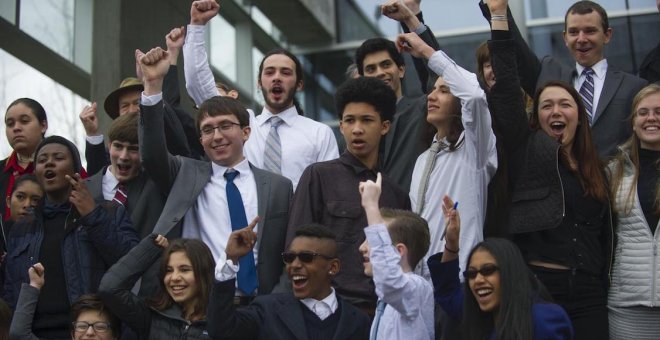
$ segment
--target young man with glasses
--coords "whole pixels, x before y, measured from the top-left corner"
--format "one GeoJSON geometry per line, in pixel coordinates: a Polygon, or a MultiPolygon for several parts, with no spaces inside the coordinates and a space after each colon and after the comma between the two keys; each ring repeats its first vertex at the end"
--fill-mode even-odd
{"type": "Polygon", "coordinates": [[[292,194],[292,183],[284,177],[256,168],[245,159],[242,148],[250,135],[248,111],[236,100],[228,97],[214,97],[201,104],[197,118],[197,126],[200,132],[200,140],[208,161],[201,161],[170,155],[164,145],[162,99],[162,82],[168,66],[166,52],[158,47],[145,54],[139,54],[145,80],[140,119],[140,152],[145,169],[168,199],[153,232],[164,235],[178,224],[182,223],[182,237],[203,240],[209,247],[217,263],[226,263],[224,247],[232,231],[246,226],[252,220],[261,241],[250,254],[250,260],[241,261],[242,269],[238,274],[238,288],[241,296],[240,303],[245,304],[256,294],[268,294],[277,283],[283,266],[277,257],[284,247],[288,209],[292,194]]]}
{"type": "Polygon", "coordinates": [[[336,235],[329,229],[321,225],[311,224],[299,228],[287,251],[282,254],[282,259],[286,265],[286,273],[292,283],[292,292],[259,296],[248,307],[236,309],[231,303],[235,290],[235,276],[228,267],[234,264],[251,251],[258,237],[250,226],[232,233],[225,249],[228,260],[226,264],[218,263],[216,267],[216,282],[212,290],[207,313],[208,331],[211,338],[228,339],[368,339],[369,317],[345,301],[337,295],[331,283],[340,270],[340,261],[338,257],[336,235]]]}

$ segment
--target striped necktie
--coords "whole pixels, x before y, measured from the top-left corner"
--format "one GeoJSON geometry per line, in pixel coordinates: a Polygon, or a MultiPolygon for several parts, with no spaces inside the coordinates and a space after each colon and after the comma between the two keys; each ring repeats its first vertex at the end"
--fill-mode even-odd
{"type": "Polygon", "coordinates": [[[447,145],[443,142],[434,141],[429,149],[426,160],[425,165],[422,172],[420,185],[418,189],[416,213],[421,214],[423,210],[425,201],[425,195],[428,189],[428,185],[430,178],[431,173],[433,169],[436,159],[436,157],[439,151],[447,147],[447,145]]]}
{"type": "Polygon", "coordinates": [[[119,183],[114,197],[113,200],[114,201],[122,205],[123,206],[125,206],[127,201],[127,193],[125,185],[121,183],[119,183]]]}
{"type": "Polygon", "coordinates": [[[279,134],[277,130],[279,125],[283,124],[283,120],[277,116],[272,116],[269,120],[271,125],[269,133],[266,140],[264,152],[264,159],[263,166],[265,170],[278,174],[281,174],[281,145],[280,138],[279,134]]]}
{"type": "Polygon", "coordinates": [[[581,96],[588,115],[589,125],[592,126],[594,114],[593,110],[594,90],[594,81],[593,76],[594,72],[593,69],[586,67],[581,74],[585,75],[585,79],[581,87],[579,92],[581,96]]]}

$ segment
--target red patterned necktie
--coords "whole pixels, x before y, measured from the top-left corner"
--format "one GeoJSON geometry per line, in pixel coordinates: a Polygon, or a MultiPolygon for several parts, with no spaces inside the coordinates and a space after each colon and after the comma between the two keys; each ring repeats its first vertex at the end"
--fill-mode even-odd
{"type": "Polygon", "coordinates": [[[119,183],[113,200],[123,206],[125,206],[127,199],[126,188],[123,184],[119,183]]]}

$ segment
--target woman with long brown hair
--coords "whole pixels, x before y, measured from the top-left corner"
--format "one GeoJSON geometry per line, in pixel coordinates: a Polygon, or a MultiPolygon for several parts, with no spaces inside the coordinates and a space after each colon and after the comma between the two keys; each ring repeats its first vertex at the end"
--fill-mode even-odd
{"type": "Polygon", "coordinates": [[[152,234],[143,240],[106,273],[99,288],[99,294],[108,308],[136,333],[139,339],[210,339],[206,330],[206,313],[214,272],[215,262],[208,247],[201,240],[191,239],[177,239],[170,242],[163,236],[152,234]],[[161,288],[151,300],[134,295],[131,291],[135,283],[159,258],[161,259],[159,279],[161,288]]]}
{"type": "Polygon", "coordinates": [[[607,291],[609,270],[612,257],[612,221],[605,174],[591,137],[587,113],[580,96],[572,85],[558,81],[551,81],[539,87],[534,99],[534,110],[528,123],[523,101],[520,95],[520,83],[515,49],[508,30],[506,1],[487,1],[491,12],[492,38],[489,45],[496,81],[489,98],[495,124],[502,134],[502,141],[508,158],[511,198],[508,228],[531,270],[546,287],[556,302],[566,310],[573,324],[576,339],[608,339],[607,291]]]}

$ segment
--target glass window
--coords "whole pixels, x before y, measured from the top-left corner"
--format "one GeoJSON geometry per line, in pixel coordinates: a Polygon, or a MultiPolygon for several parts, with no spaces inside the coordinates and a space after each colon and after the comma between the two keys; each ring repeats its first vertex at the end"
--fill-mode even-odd
{"type": "Polygon", "coordinates": [[[221,72],[231,80],[236,82],[236,29],[225,19],[222,16],[218,16],[209,21],[210,29],[210,33],[208,45],[210,49],[210,65],[221,72]]]}
{"type": "Polygon", "coordinates": [[[19,28],[68,60],[73,60],[74,22],[74,0],[21,0],[19,28]]]}
{"type": "MultiPolygon", "coordinates": [[[[23,97],[28,97],[37,101],[43,106],[47,113],[49,126],[46,135],[60,135],[74,142],[78,147],[84,162],[85,132],[78,118],[79,111],[89,103],[84,99],[33,68],[0,49],[0,98],[0,109],[4,115],[9,104],[16,99],[23,97]]],[[[12,151],[4,132],[4,119],[2,119],[2,127],[3,133],[0,134],[0,157],[5,159],[12,151]]]]}
{"type": "Polygon", "coordinates": [[[14,24],[15,24],[16,6],[16,0],[6,0],[4,1],[0,1],[0,17],[1,17],[10,22],[14,24]]]}

